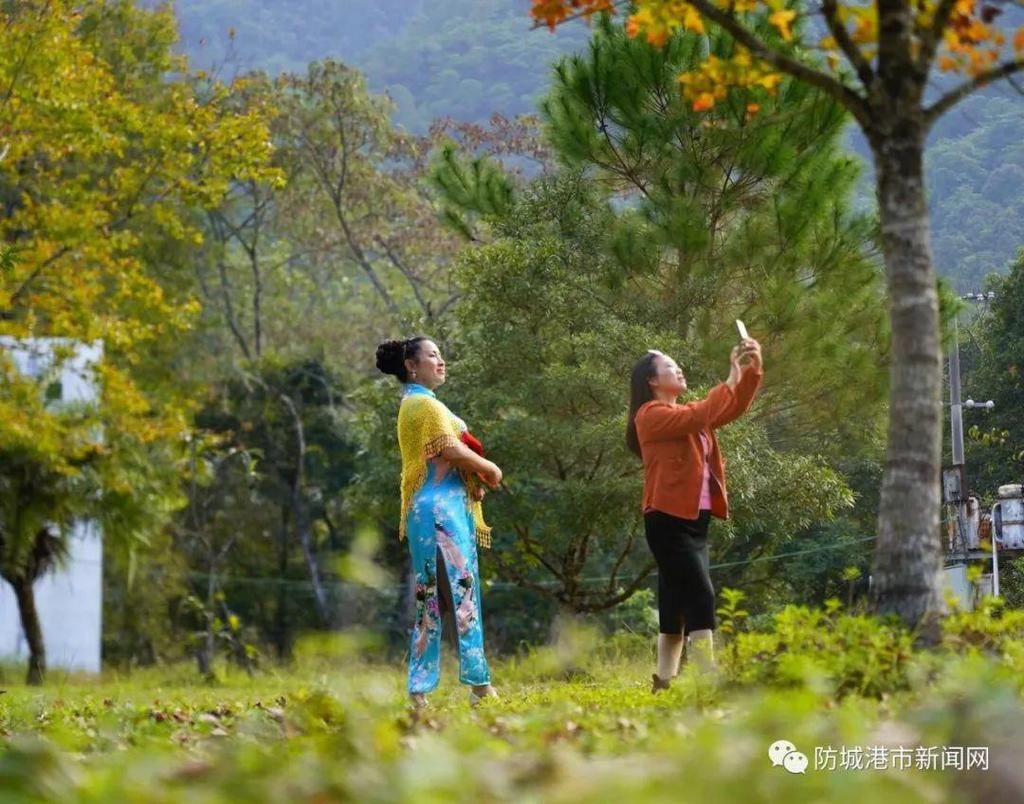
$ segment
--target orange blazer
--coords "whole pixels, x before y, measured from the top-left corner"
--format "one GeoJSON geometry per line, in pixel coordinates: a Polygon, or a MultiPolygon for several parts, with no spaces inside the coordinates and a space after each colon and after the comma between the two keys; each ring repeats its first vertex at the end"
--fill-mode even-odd
{"type": "Polygon", "coordinates": [[[705,399],[682,405],[657,401],[646,402],[637,412],[635,421],[644,467],[643,511],[652,509],[684,519],[698,518],[705,459],[699,435],[702,430],[709,437],[711,445],[710,458],[712,505],[711,514],[723,519],[728,517],[724,463],[714,430],[735,420],[749,409],[764,373],[747,367],[733,391],[724,382],[712,388],[705,399]]]}

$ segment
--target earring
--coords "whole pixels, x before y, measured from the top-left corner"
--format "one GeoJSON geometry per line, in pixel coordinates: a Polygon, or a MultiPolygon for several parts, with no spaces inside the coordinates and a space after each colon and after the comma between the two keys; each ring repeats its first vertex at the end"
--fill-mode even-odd
{"type": "Polygon", "coordinates": [[[417,375],[418,374],[414,371],[412,371],[411,373],[411,377],[414,381],[416,379],[417,375]]]}

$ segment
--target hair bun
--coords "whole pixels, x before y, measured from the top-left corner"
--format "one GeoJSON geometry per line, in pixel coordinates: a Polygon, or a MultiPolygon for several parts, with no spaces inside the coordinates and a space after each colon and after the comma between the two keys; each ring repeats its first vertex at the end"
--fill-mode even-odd
{"type": "Polygon", "coordinates": [[[389,340],[379,345],[376,352],[376,366],[383,373],[396,376],[401,376],[404,366],[404,357],[405,347],[404,342],[396,340],[389,340]]]}

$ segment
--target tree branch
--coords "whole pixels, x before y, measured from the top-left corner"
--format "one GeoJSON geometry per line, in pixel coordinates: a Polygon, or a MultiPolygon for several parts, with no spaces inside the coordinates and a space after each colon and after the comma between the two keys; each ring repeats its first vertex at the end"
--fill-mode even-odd
{"type": "Polygon", "coordinates": [[[866,91],[870,91],[870,87],[874,80],[874,73],[863,53],[852,39],[848,30],[838,18],[838,9],[836,0],[822,0],[822,10],[829,29],[841,49],[855,69],[860,80],[866,91]]]}
{"type": "Polygon", "coordinates": [[[691,4],[705,17],[719,26],[755,55],[780,71],[821,90],[839,102],[850,111],[864,129],[870,126],[870,113],[863,97],[837,79],[775,49],[767,44],[748,29],[732,14],[717,7],[709,0],[690,0],[691,4]]]}
{"type": "Polygon", "coordinates": [[[16,305],[43,271],[59,260],[71,250],[70,246],[66,246],[61,247],[49,257],[38,264],[33,270],[28,277],[24,279],[16,290],[11,295],[8,304],[8,310],[4,312],[3,318],[13,317],[13,312],[16,305]]]}
{"type": "Polygon", "coordinates": [[[918,58],[918,66],[923,75],[927,75],[938,47],[956,4],[956,0],[940,0],[935,10],[931,26],[927,31],[919,32],[920,44],[920,50],[918,58]]]}
{"type": "Polygon", "coordinates": [[[408,283],[418,304],[429,319],[431,311],[429,303],[424,297],[420,285],[420,280],[408,266],[401,260],[387,241],[381,235],[376,235],[374,239],[396,269],[401,273],[408,283]]]}
{"type": "Polygon", "coordinates": [[[226,319],[229,327],[247,360],[251,362],[253,358],[245,336],[242,332],[238,321],[236,317],[232,300],[232,289],[224,260],[218,258],[217,267],[221,284],[221,293],[224,306],[226,319]]]}
{"type": "Polygon", "coordinates": [[[1006,78],[1024,69],[1024,57],[1013,61],[1009,61],[982,73],[945,94],[924,111],[926,127],[930,127],[939,117],[975,91],[1001,79],[1006,78]]]}
{"type": "Polygon", "coordinates": [[[656,563],[651,559],[623,591],[613,596],[594,601],[594,595],[584,597],[584,602],[578,605],[572,606],[577,613],[593,613],[611,608],[628,599],[645,584],[656,567],[656,563]]]}
{"type": "Polygon", "coordinates": [[[635,541],[639,520],[637,519],[630,530],[628,539],[625,546],[617,558],[611,570],[607,590],[609,594],[614,591],[619,571],[623,563],[631,551],[635,541]]]}

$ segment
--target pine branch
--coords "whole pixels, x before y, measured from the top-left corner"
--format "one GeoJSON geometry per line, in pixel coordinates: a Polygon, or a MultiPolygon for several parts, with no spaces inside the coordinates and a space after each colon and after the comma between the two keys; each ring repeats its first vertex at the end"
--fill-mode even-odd
{"type": "Polygon", "coordinates": [[[1016,73],[1024,70],[1024,57],[1014,61],[1009,61],[982,73],[945,94],[924,111],[926,126],[930,127],[938,118],[974,92],[1000,79],[1008,78],[1016,73]]]}

